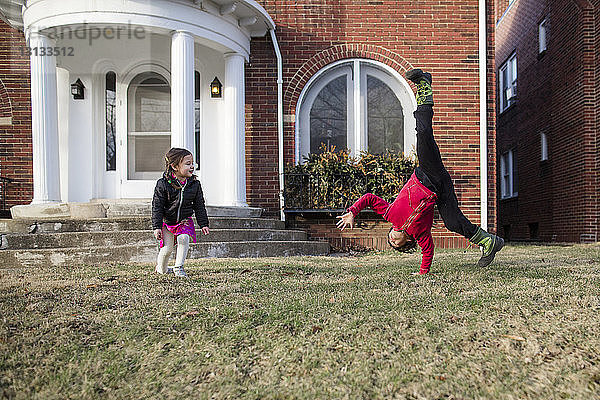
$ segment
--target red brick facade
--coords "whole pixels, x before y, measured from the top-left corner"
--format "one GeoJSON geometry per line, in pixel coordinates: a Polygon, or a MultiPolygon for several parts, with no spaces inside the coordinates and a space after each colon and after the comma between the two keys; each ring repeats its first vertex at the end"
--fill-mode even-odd
{"type": "MultiPolygon", "coordinates": [[[[259,1],[273,18],[277,27],[277,36],[283,57],[285,163],[294,163],[295,118],[296,108],[301,91],[312,76],[323,67],[337,60],[357,58],[375,60],[384,63],[402,74],[409,68],[420,67],[433,72],[436,109],[434,128],[446,166],[453,177],[461,207],[466,215],[476,224],[480,223],[479,122],[478,1],[399,1],[337,1],[333,2],[311,1],[268,1],[259,1]]],[[[247,132],[246,145],[248,170],[247,181],[247,198],[250,205],[263,207],[271,214],[277,213],[279,208],[277,192],[277,110],[276,59],[270,37],[252,40],[250,65],[246,69],[247,132]]],[[[494,232],[496,224],[495,124],[494,23],[496,19],[495,3],[490,1],[487,6],[488,148],[488,227],[494,232]]],[[[443,227],[437,218],[434,235],[439,238],[458,238],[443,227]]]]}
{"type": "MultiPolygon", "coordinates": [[[[453,177],[461,208],[474,223],[480,223],[479,118],[479,0],[443,1],[318,1],[265,0],[259,2],[275,21],[283,62],[285,163],[294,163],[295,113],[300,94],[310,78],[323,67],[335,61],[355,58],[379,61],[403,75],[408,68],[419,67],[433,72],[436,107],[434,126],[445,164],[453,177]]],[[[271,38],[252,38],[250,62],[246,68],[246,133],[247,199],[250,206],[264,207],[268,215],[278,215],[279,199],[277,119],[277,64],[271,38]]],[[[28,203],[31,199],[31,125],[28,60],[20,55],[20,47],[24,45],[23,34],[2,24],[0,31],[1,80],[6,89],[12,115],[12,126],[0,126],[1,141],[0,166],[2,176],[15,177],[24,184],[25,192],[19,199],[9,198],[10,205],[28,203]]],[[[493,232],[496,228],[496,191],[494,24],[497,18],[494,1],[487,0],[487,60],[488,203],[488,227],[493,232]]],[[[458,237],[443,228],[440,220],[436,219],[435,236],[451,242],[458,237]]],[[[5,99],[0,88],[1,113],[9,113],[5,99]]]]}
{"type": "MultiPolygon", "coordinates": [[[[365,250],[390,250],[387,238],[391,224],[375,214],[362,212],[355,222],[355,226],[353,230],[348,229],[341,232],[336,227],[337,220],[334,215],[326,215],[319,217],[311,216],[289,215],[286,223],[289,228],[305,230],[310,234],[310,239],[328,241],[332,247],[333,252],[344,252],[350,250],[360,251],[365,250]]],[[[462,236],[442,234],[445,229],[442,221],[436,213],[436,217],[433,229],[434,233],[434,244],[436,248],[466,248],[472,245],[462,236]]]]}
{"type": "Polygon", "coordinates": [[[12,179],[16,182],[9,184],[6,190],[6,203],[7,207],[31,202],[33,194],[32,169],[31,112],[29,59],[20,55],[25,42],[23,33],[11,28],[0,20],[0,122],[0,176],[12,179]]]}
{"type": "Polygon", "coordinates": [[[579,242],[593,242],[598,240],[600,181],[600,144],[598,133],[600,114],[598,106],[600,97],[600,0],[515,0],[497,25],[496,60],[499,68],[511,54],[517,53],[517,98],[515,104],[497,116],[498,158],[509,149],[517,150],[518,194],[515,198],[499,200],[499,232],[512,239],[579,242]],[[549,23],[546,54],[538,55],[538,25],[545,17],[549,23]],[[541,133],[546,133],[548,142],[548,161],[541,161],[541,133]]]}

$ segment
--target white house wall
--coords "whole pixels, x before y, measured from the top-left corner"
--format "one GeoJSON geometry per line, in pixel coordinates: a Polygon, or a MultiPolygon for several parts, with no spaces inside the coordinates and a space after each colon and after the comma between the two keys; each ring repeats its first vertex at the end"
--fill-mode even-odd
{"type": "MultiPolygon", "coordinates": [[[[117,74],[117,106],[123,111],[116,117],[122,119],[127,111],[126,99],[128,82],[135,74],[131,69],[142,64],[160,65],[170,70],[170,37],[151,33],[145,40],[127,39],[118,42],[102,39],[94,41],[92,47],[76,38],[59,40],[56,46],[74,49],[74,56],[59,56],[57,62],[60,71],[58,84],[59,100],[59,131],[61,174],[61,196],[63,201],[84,202],[94,198],[110,198],[129,197],[119,195],[119,177],[115,171],[105,171],[105,120],[104,109],[105,73],[111,70],[117,74]],[[70,84],[79,79],[85,84],[85,100],[74,100],[70,94],[70,84]]],[[[218,170],[219,158],[217,149],[219,136],[223,134],[225,123],[223,116],[223,99],[210,98],[210,84],[215,76],[224,81],[224,55],[218,51],[195,43],[195,70],[200,73],[201,113],[201,137],[198,174],[202,182],[208,204],[222,204],[225,191],[230,189],[224,186],[218,170]]],[[[126,121],[116,121],[121,128],[117,134],[121,138],[126,137],[126,121]]],[[[151,197],[151,192],[145,189],[135,197],[151,197]]],[[[117,143],[117,152],[122,152],[124,148],[117,143]]]]}
{"type": "Polygon", "coordinates": [[[57,94],[58,124],[59,146],[59,159],[60,181],[60,189],[61,199],[68,200],[68,193],[69,171],[68,167],[69,147],[69,116],[70,90],[66,90],[69,86],[69,71],[63,68],[57,67],[57,94]]]}

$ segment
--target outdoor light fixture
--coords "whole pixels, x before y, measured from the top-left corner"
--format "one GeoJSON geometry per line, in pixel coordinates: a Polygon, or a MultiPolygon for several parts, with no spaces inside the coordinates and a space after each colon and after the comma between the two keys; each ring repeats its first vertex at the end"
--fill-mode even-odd
{"type": "Polygon", "coordinates": [[[85,88],[81,80],[78,78],[76,82],[72,84],[71,85],[71,94],[73,95],[73,99],[77,100],[80,99],[84,99],[84,90],[85,88]]]}
{"type": "Polygon", "coordinates": [[[222,96],[222,85],[220,81],[219,81],[217,77],[215,77],[210,86],[211,90],[211,97],[214,98],[221,98],[222,96]]]}

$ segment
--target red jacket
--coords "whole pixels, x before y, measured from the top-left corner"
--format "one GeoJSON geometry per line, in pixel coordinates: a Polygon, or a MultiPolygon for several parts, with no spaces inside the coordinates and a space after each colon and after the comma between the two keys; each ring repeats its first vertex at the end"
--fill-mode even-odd
{"type": "Polygon", "coordinates": [[[382,215],[384,219],[393,224],[393,229],[397,231],[403,231],[415,238],[422,250],[422,261],[420,271],[422,275],[430,270],[434,252],[434,246],[431,231],[434,212],[433,208],[437,198],[436,194],[424,186],[413,173],[408,181],[403,187],[394,202],[390,204],[384,200],[370,193],[364,195],[348,209],[356,217],[361,210],[369,206],[377,213],[382,215]]]}

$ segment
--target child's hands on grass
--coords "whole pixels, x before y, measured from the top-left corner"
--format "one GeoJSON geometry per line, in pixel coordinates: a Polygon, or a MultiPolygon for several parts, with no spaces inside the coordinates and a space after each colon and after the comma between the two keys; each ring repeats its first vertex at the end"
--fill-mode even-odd
{"type": "Polygon", "coordinates": [[[341,219],[338,221],[336,225],[339,230],[343,231],[346,227],[348,225],[349,225],[351,230],[353,228],[354,218],[354,216],[352,212],[348,212],[348,213],[342,215],[335,218],[341,219]]]}

